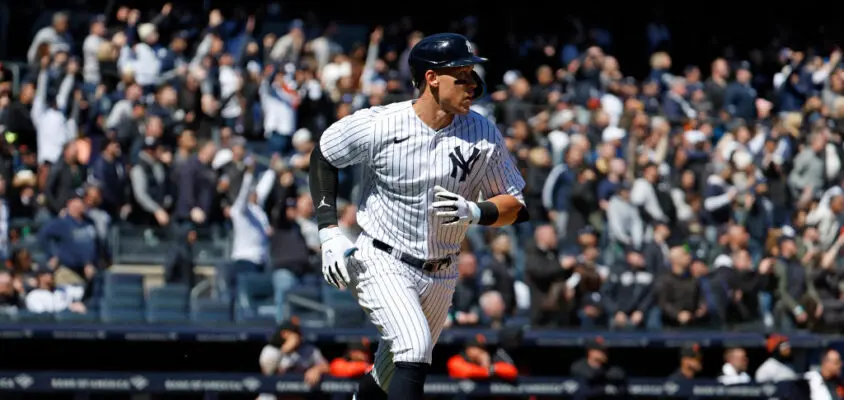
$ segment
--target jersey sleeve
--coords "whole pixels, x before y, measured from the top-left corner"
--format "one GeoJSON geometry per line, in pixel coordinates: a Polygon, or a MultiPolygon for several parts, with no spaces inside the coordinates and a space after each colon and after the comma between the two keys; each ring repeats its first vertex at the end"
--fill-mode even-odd
{"type": "Polygon", "coordinates": [[[498,195],[507,194],[512,195],[524,203],[522,192],[525,186],[525,182],[512,157],[506,147],[500,133],[496,130],[495,135],[496,143],[488,165],[481,180],[481,189],[483,197],[487,199],[498,195]]]}
{"type": "Polygon", "coordinates": [[[332,165],[337,168],[342,168],[361,163],[366,160],[370,152],[373,137],[372,130],[372,124],[373,112],[369,109],[363,109],[336,122],[324,131],[320,139],[320,149],[324,158],[332,165]]]}

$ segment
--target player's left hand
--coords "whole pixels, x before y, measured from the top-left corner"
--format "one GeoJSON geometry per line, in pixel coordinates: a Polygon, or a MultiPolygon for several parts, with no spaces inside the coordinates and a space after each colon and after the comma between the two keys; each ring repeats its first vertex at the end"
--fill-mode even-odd
{"type": "Polygon", "coordinates": [[[435,202],[431,206],[436,217],[442,219],[441,224],[447,226],[462,224],[473,224],[477,223],[480,217],[480,210],[476,203],[467,200],[461,196],[451,192],[440,186],[435,186],[434,191],[435,202]]]}

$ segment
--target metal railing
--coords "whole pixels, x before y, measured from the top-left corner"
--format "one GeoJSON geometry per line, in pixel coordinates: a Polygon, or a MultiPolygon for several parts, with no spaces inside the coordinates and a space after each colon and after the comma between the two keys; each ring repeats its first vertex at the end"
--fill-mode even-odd
{"type": "MultiPolygon", "coordinates": [[[[20,88],[23,77],[28,70],[29,66],[25,62],[9,61],[0,60],[0,64],[2,64],[4,69],[6,69],[11,73],[12,77],[11,81],[12,85],[11,88],[13,96],[17,96],[20,92],[20,88]]],[[[0,9],[0,13],[2,13],[2,9],[0,9]]]]}

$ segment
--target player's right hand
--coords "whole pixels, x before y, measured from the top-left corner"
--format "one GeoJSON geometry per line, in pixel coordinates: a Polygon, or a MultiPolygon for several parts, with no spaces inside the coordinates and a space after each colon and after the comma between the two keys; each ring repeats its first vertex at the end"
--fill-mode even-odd
{"type": "Polygon", "coordinates": [[[354,245],[342,232],[339,227],[322,228],[319,232],[322,250],[322,270],[325,281],[332,286],[342,290],[346,288],[350,280],[347,263],[349,258],[357,249],[354,245]]]}

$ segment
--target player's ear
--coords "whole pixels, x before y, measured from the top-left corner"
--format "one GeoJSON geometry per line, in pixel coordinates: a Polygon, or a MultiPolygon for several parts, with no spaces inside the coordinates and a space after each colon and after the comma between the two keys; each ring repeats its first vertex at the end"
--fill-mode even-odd
{"type": "Polygon", "coordinates": [[[437,88],[438,86],[438,76],[435,71],[429,70],[425,72],[425,77],[427,84],[433,88],[437,88]]]}

